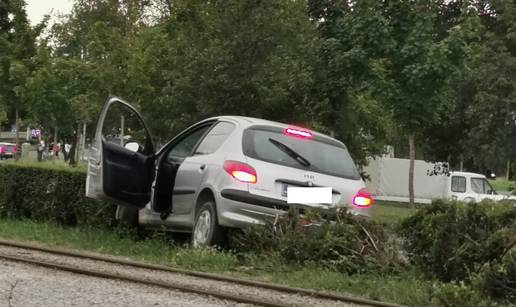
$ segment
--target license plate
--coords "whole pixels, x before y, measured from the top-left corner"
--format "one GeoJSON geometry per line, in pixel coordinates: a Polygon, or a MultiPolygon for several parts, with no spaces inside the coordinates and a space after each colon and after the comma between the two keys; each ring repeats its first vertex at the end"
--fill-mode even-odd
{"type": "Polygon", "coordinates": [[[298,187],[286,186],[287,203],[308,204],[332,204],[332,187],[298,187]]]}

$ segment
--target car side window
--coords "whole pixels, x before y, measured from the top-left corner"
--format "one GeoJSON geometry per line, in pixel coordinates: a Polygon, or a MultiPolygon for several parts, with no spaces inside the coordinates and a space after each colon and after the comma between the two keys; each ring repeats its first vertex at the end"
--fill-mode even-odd
{"type": "Polygon", "coordinates": [[[149,144],[149,137],[146,129],[143,123],[135,111],[123,104],[115,101],[109,108],[103,123],[102,132],[102,136],[106,142],[118,145],[122,147],[129,143],[136,142],[140,146],[141,152],[145,152],[145,147],[149,144]]]}
{"type": "Polygon", "coordinates": [[[203,154],[210,154],[216,151],[228,137],[235,128],[234,124],[227,122],[218,122],[209,132],[202,141],[196,150],[195,155],[203,154]]]}
{"type": "Polygon", "coordinates": [[[491,194],[494,192],[491,186],[487,180],[483,178],[471,178],[471,182],[472,190],[477,193],[482,194],[491,194]]]}
{"type": "Polygon", "coordinates": [[[462,193],[466,192],[466,178],[461,176],[453,176],[451,180],[451,188],[452,192],[455,192],[462,193]]]}
{"type": "Polygon", "coordinates": [[[483,194],[483,183],[481,178],[471,178],[471,187],[474,192],[477,193],[483,194]]]}
{"type": "Polygon", "coordinates": [[[200,128],[194,131],[186,136],[173,146],[173,147],[170,151],[167,156],[168,159],[183,159],[191,155],[194,148],[198,142],[210,126],[208,125],[200,128]]]}

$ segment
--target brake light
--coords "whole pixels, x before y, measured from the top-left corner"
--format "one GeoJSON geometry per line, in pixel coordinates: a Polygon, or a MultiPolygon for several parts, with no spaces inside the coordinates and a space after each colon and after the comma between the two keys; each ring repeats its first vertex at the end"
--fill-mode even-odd
{"type": "Polygon", "coordinates": [[[284,135],[296,137],[301,138],[307,138],[309,139],[313,137],[312,133],[309,131],[296,128],[288,127],[290,128],[285,128],[283,133],[284,135]]]}
{"type": "Polygon", "coordinates": [[[251,166],[247,164],[241,162],[228,160],[224,162],[223,166],[224,170],[230,174],[234,178],[242,182],[249,183],[257,183],[257,175],[255,169],[251,166]]]}
{"type": "Polygon", "coordinates": [[[368,190],[364,188],[363,188],[358,191],[358,192],[353,198],[353,204],[355,207],[362,208],[370,207],[374,202],[374,200],[372,196],[368,190]]]}

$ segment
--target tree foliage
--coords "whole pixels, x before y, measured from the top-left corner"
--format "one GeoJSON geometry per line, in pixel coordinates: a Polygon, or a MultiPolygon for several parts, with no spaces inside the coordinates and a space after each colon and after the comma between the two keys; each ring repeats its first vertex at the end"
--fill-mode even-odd
{"type": "Polygon", "coordinates": [[[361,165],[367,156],[381,154],[385,144],[391,143],[404,150],[407,135],[415,134],[419,157],[456,163],[462,156],[474,167],[500,163],[501,159],[516,159],[516,149],[512,141],[516,135],[515,84],[515,1],[456,0],[452,1],[387,1],[273,0],[269,1],[137,0],[76,0],[71,13],[62,17],[37,38],[44,26],[29,27],[22,0],[1,0],[0,5],[0,120],[5,116],[13,124],[15,107],[20,110],[26,124],[60,132],[64,136],[72,134],[78,123],[88,123],[91,131],[102,103],[109,94],[118,95],[135,104],[150,121],[151,132],[163,141],[199,119],[222,114],[246,115],[299,124],[334,135],[345,143],[361,165]]]}

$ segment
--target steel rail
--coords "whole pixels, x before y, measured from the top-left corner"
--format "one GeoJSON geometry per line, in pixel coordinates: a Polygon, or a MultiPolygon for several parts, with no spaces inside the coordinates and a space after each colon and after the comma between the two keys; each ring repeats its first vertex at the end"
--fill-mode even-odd
{"type": "MultiPolygon", "coordinates": [[[[313,290],[255,281],[209,273],[200,272],[169,267],[161,265],[150,264],[107,256],[90,253],[57,248],[50,248],[32,244],[0,239],[0,246],[5,246],[38,251],[56,255],[66,256],[99,261],[115,264],[129,266],[142,269],[147,269],[167,272],[230,283],[271,290],[292,294],[299,294],[316,298],[364,305],[384,307],[404,307],[401,305],[373,300],[351,296],[330,293],[313,290]]],[[[212,293],[208,293],[209,291],[198,289],[192,289],[178,285],[171,285],[164,283],[153,281],[154,285],[166,288],[212,296],[244,303],[248,303],[263,306],[286,306],[267,302],[249,299],[251,301],[245,302],[239,297],[228,294],[212,293]]],[[[44,266],[58,269],[60,265],[28,259],[21,257],[18,261],[31,262],[36,265],[44,266]]],[[[82,270],[71,267],[63,266],[62,270],[88,275],[92,275],[85,270],[82,270]]],[[[109,274],[101,272],[95,272],[96,276],[106,275],[106,278],[115,278],[122,279],[117,275],[112,275],[116,277],[108,277],[109,274]]],[[[150,284],[144,279],[125,277],[131,279],[126,281],[141,282],[150,284]]],[[[15,257],[0,255],[0,258],[16,261],[15,257]]]]}
{"type": "Polygon", "coordinates": [[[174,290],[206,296],[210,296],[225,300],[229,300],[235,302],[268,307],[281,307],[292,306],[290,305],[282,304],[244,297],[218,291],[214,291],[188,287],[176,284],[147,279],[126,275],[115,274],[92,270],[87,270],[62,264],[59,264],[30,259],[23,257],[17,257],[4,255],[0,255],[0,258],[10,261],[24,263],[58,270],[100,278],[118,280],[135,283],[138,283],[150,286],[155,286],[167,289],[168,290],[174,290]]]}

